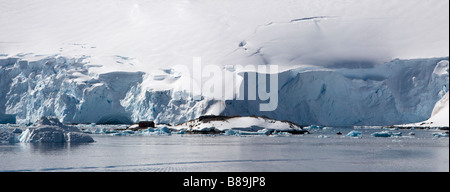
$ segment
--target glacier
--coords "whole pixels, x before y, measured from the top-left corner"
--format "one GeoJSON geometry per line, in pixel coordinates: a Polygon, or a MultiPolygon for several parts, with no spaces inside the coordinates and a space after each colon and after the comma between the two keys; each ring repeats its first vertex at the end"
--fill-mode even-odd
{"type": "Polygon", "coordinates": [[[93,138],[86,134],[81,132],[78,128],[64,125],[55,117],[43,117],[20,134],[18,138],[19,141],[25,143],[89,143],[94,142],[93,138]]]}
{"type": "MultiPolygon", "coordinates": [[[[58,55],[32,57],[0,57],[0,114],[14,114],[19,123],[34,123],[43,116],[55,116],[64,123],[128,124],[145,120],[152,120],[158,123],[179,124],[206,115],[248,116],[252,115],[269,117],[278,120],[286,120],[302,125],[341,126],[368,125],[388,125],[412,123],[424,121],[430,118],[436,103],[448,93],[449,82],[448,65],[449,57],[401,60],[397,59],[369,68],[296,68],[279,73],[279,105],[275,111],[267,112],[259,111],[259,104],[264,101],[234,100],[217,100],[204,97],[200,100],[196,100],[189,96],[179,97],[190,94],[175,87],[183,80],[175,70],[164,70],[162,75],[143,72],[111,72],[101,73],[91,72],[95,65],[90,65],[90,56],[68,57],[58,55]],[[156,88],[151,85],[161,86],[156,88]]],[[[241,86],[245,86],[249,72],[237,74],[244,77],[241,86]]]]}
{"type": "Polygon", "coordinates": [[[303,125],[341,126],[362,125],[386,125],[403,124],[407,122],[418,122],[428,119],[431,115],[436,104],[448,91],[449,84],[448,67],[448,57],[440,58],[401,60],[397,59],[371,68],[312,69],[304,69],[290,70],[279,74],[279,105],[276,111],[264,112],[259,111],[257,105],[260,101],[237,101],[227,102],[223,115],[249,115],[266,116],[280,120],[286,120],[303,125]]]}
{"type": "MultiPolygon", "coordinates": [[[[368,125],[390,125],[423,122],[431,117],[434,109],[443,109],[433,122],[444,120],[442,126],[448,126],[448,107],[438,107],[438,103],[448,91],[449,14],[448,1],[435,0],[425,1],[379,1],[363,0],[357,1],[337,0],[332,2],[309,0],[294,1],[288,0],[271,1],[261,0],[257,5],[252,1],[233,0],[221,1],[198,0],[194,1],[157,1],[81,0],[70,2],[54,0],[17,0],[13,2],[3,0],[0,10],[0,25],[6,30],[0,30],[0,123],[34,123],[43,116],[55,116],[64,123],[129,124],[143,120],[152,120],[158,123],[180,124],[204,115],[249,116],[265,116],[278,120],[286,120],[302,125],[339,126],[368,125]],[[278,75],[278,109],[270,112],[260,112],[258,106],[265,101],[241,101],[230,98],[216,100],[206,97],[193,97],[190,92],[180,88],[192,78],[175,69],[175,65],[190,66],[193,57],[201,57],[203,62],[225,68],[229,65],[278,65],[282,71],[278,75]]],[[[236,74],[248,81],[249,72],[236,74]]],[[[239,86],[247,86],[244,80],[239,86]]]]}

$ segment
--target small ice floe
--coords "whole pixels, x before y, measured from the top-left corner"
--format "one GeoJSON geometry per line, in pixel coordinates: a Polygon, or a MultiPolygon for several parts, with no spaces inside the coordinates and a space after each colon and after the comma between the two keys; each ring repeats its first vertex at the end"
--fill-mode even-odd
{"type": "Polygon", "coordinates": [[[362,137],[362,133],[358,131],[353,131],[349,132],[346,136],[356,138],[361,138],[362,137]]]}
{"type": "Polygon", "coordinates": [[[90,136],[85,133],[81,132],[78,128],[64,125],[55,117],[43,117],[33,125],[27,128],[18,138],[20,142],[29,143],[89,143],[94,141],[90,136]]]}
{"type": "Polygon", "coordinates": [[[401,132],[395,133],[388,131],[384,131],[380,132],[376,132],[371,135],[374,137],[401,137],[402,135],[402,133],[401,132]]]}
{"type": "Polygon", "coordinates": [[[4,128],[0,128],[0,143],[18,143],[19,141],[15,134],[9,131],[8,129],[4,128]]]}

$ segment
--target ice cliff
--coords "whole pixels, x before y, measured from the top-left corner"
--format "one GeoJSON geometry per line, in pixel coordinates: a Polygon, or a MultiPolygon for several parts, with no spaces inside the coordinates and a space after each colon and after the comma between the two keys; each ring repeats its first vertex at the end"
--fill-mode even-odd
{"type": "Polygon", "coordinates": [[[420,122],[429,119],[436,104],[448,91],[449,82],[448,69],[448,57],[438,58],[403,60],[395,60],[369,68],[316,68],[312,69],[304,68],[290,70],[279,73],[279,98],[277,110],[270,112],[262,112],[258,109],[260,101],[239,101],[235,100],[219,101],[204,98],[200,101],[180,96],[187,93],[174,87],[182,79],[172,70],[166,70],[164,75],[155,75],[148,72],[119,72],[95,73],[90,70],[96,65],[91,65],[88,56],[69,57],[55,55],[46,57],[38,56],[33,59],[17,57],[0,57],[0,114],[14,114],[20,123],[33,123],[43,116],[55,116],[64,123],[129,123],[145,120],[153,120],[159,123],[182,123],[206,115],[246,116],[250,115],[265,116],[279,120],[286,120],[303,125],[313,124],[318,125],[387,125],[420,122]],[[157,89],[148,85],[160,85],[157,89]]]}
{"type": "Polygon", "coordinates": [[[86,134],[81,132],[78,128],[64,125],[55,117],[43,117],[32,126],[27,128],[18,138],[19,142],[30,143],[90,143],[95,141],[90,136],[86,134]]]}
{"type": "Polygon", "coordinates": [[[84,61],[87,57],[83,56],[76,58],[69,58],[58,56],[51,56],[30,61],[17,58],[0,59],[0,113],[11,114],[15,114],[17,119],[22,122],[29,123],[33,123],[43,116],[55,116],[65,123],[131,123],[130,117],[120,102],[132,86],[139,84],[142,80],[143,72],[136,72],[132,73],[124,72],[114,72],[103,74],[90,74],[89,71],[90,66],[84,61]]]}

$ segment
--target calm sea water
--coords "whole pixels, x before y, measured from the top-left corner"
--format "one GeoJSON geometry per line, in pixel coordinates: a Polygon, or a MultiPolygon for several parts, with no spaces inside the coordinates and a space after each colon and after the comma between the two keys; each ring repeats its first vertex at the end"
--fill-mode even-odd
{"type": "Polygon", "coordinates": [[[433,138],[434,131],[426,130],[415,130],[416,136],[407,136],[411,130],[400,130],[404,137],[376,138],[369,135],[380,130],[374,129],[359,129],[363,134],[362,138],[352,138],[344,136],[352,129],[334,129],[312,131],[312,134],[301,136],[229,136],[195,135],[145,136],[122,136],[92,135],[96,142],[88,144],[32,144],[28,143],[0,144],[0,171],[93,171],[125,171],[129,172],[154,171],[189,172],[230,171],[245,172],[250,171],[263,172],[341,171],[449,171],[449,138],[433,138]],[[340,131],[344,135],[336,135],[340,131]]]}

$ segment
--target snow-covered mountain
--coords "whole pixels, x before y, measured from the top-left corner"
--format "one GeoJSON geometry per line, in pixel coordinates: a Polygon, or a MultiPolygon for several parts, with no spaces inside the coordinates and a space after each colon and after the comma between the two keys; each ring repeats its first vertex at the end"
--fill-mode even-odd
{"type": "Polygon", "coordinates": [[[339,125],[384,125],[420,122],[430,118],[436,103],[448,92],[449,12],[449,2],[438,0],[389,1],[349,0],[324,1],[310,0],[292,1],[288,0],[272,1],[231,0],[223,1],[195,0],[158,0],[150,1],[138,0],[124,1],[120,0],[76,1],[65,0],[7,1],[0,0],[0,101],[0,121],[11,121],[12,116],[3,114],[14,114],[20,123],[36,122],[42,116],[55,116],[65,123],[129,123],[144,120],[154,120],[160,123],[181,123],[206,115],[264,115],[279,120],[287,120],[300,124],[339,125]],[[271,112],[261,112],[258,108],[260,101],[219,100],[206,97],[194,99],[182,86],[193,78],[177,70],[172,66],[183,65],[191,69],[193,57],[201,57],[203,65],[217,65],[226,70],[228,65],[278,65],[280,69],[278,87],[278,109],[271,112]]]}

